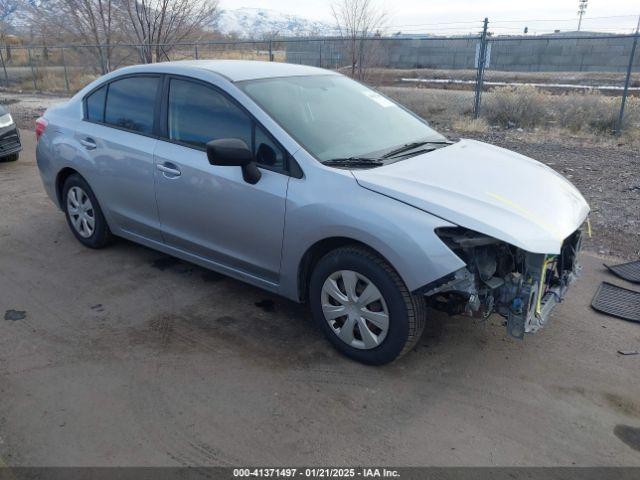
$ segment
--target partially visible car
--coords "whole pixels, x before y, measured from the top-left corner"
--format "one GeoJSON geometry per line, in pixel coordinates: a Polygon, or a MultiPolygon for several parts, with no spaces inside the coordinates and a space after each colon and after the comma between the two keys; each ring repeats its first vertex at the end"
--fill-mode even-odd
{"type": "Polygon", "coordinates": [[[22,149],[19,131],[15,123],[11,114],[4,106],[0,105],[0,161],[16,161],[19,157],[19,153],[22,149]]]}

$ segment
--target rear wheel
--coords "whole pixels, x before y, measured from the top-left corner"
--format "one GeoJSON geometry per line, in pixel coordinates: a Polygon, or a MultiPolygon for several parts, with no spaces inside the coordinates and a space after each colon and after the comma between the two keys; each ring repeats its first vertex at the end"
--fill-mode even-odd
{"type": "Polygon", "coordinates": [[[66,179],[63,189],[63,206],[68,223],[75,237],[84,245],[90,248],[102,248],[112,243],[113,237],[95,196],[88,184],[79,174],[73,174],[66,179]]]}
{"type": "Polygon", "coordinates": [[[317,263],[312,273],[309,291],[311,308],[314,319],[331,343],[344,354],[363,363],[378,365],[390,362],[409,351],[419,339],[425,327],[425,301],[423,297],[412,295],[395,270],[384,259],[364,248],[355,246],[340,248],[329,253],[317,263]]]}

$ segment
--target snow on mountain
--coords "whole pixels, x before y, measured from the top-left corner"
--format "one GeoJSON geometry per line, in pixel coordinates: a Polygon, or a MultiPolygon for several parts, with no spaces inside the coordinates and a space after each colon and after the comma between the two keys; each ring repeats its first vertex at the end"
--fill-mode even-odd
{"type": "Polygon", "coordinates": [[[335,34],[335,27],[331,24],[325,22],[310,20],[305,18],[268,9],[252,8],[240,8],[231,10],[224,10],[212,28],[224,34],[234,34],[242,38],[261,38],[273,36],[283,37],[288,36],[329,35],[335,34]]]}

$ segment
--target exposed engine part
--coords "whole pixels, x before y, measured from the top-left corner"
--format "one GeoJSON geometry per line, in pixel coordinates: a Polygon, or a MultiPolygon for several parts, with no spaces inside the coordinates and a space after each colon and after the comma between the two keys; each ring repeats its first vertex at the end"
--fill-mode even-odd
{"type": "Polygon", "coordinates": [[[560,255],[547,255],[530,253],[481,234],[460,228],[447,228],[436,231],[442,240],[466,263],[466,267],[455,272],[444,282],[424,293],[429,299],[432,307],[453,314],[463,313],[470,316],[486,318],[494,311],[507,318],[507,331],[513,337],[522,338],[526,332],[536,331],[545,323],[553,306],[561,300],[567,288],[579,270],[576,259],[580,247],[581,231],[577,231],[568,237],[563,244],[560,255]]]}
{"type": "Polygon", "coordinates": [[[480,247],[474,248],[475,255],[473,256],[473,260],[475,263],[476,270],[481,280],[485,282],[492,278],[497,269],[497,256],[495,247],[491,246],[487,246],[485,247],[480,247]]]}

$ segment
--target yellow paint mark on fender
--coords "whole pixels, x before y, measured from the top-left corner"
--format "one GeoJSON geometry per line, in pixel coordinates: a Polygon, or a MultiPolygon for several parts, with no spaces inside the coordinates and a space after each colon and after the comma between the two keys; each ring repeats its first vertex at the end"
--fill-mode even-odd
{"type": "Polygon", "coordinates": [[[559,232],[557,228],[540,218],[535,214],[522,206],[498,194],[491,192],[486,192],[487,195],[511,207],[516,210],[528,219],[553,235],[560,241],[564,240],[563,235],[559,232]]]}
{"type": "Polygon", "coordinates": [[[545,280],[546,275],[549,264],[556,258],[552,256],[545,259],[543,263],[538,294],[537,297],[536,310],[535,312],[538,317],[541,313],[543,294],[544,294],[545,280]]]}

